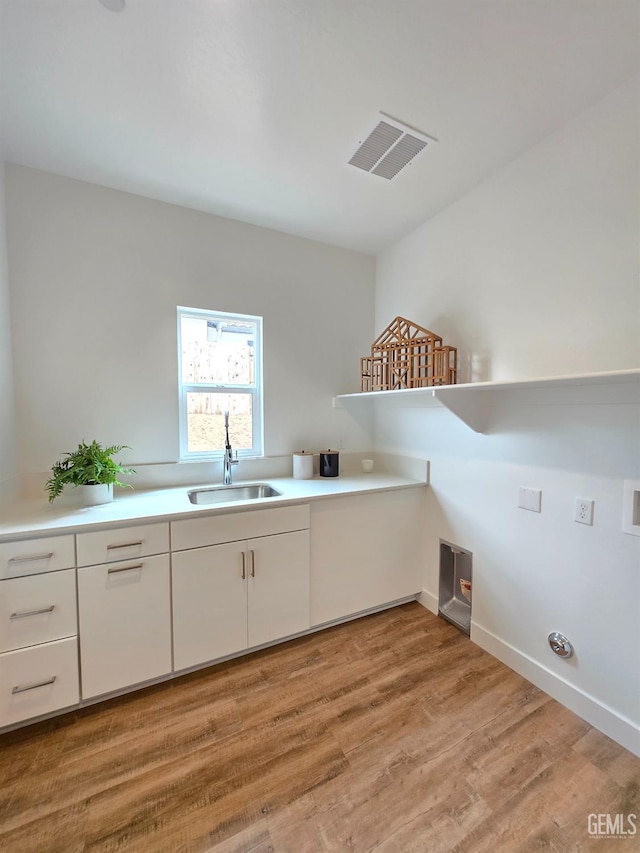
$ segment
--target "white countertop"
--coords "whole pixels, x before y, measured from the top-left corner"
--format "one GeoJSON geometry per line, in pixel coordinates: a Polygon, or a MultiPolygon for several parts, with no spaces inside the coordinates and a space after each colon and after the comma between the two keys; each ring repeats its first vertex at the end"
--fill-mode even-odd
{"type": "MultiPolygon", "coordinates": [[[[82,507],[57,500],[50,504],[46,498],[19,501],[0,509],[0,541],[15,540],[39,536],[78,532],[130,523],[174,520],[190,517],[268,508],[338,496],[361,494],[413,487],[424,487],[426,482],[386,473],[374,473],[334,478],[316,478],[309,480],[296,480],[292,478],[271,478],[259,481],[267,483],[283,494],[278,497],[200,505],[191,504],[187,494],[191,489],[216,488],[220,483],[192,486],[184,486],[141,491],[117,489],[113,502],[95,507],[82,507]]],[[[233,485],[242,485],[244,481],[236,481],[233,485]]]]}

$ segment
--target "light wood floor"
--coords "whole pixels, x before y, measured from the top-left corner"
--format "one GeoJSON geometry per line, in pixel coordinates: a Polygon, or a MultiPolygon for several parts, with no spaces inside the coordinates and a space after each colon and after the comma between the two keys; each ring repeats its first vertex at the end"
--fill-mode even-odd
{"type": "Polygon", "coordinates": [[[411,603],[134,694],[0,737],[0,849],[5,853],[79,853],[83,851],[148,851],[152,853],[326,853],[418,853],[550,851],[639,851],[640,837],[604,840],[588,836],[588,814],[640,813],[640,760],[609,740],[417,604],[411,603]]]}

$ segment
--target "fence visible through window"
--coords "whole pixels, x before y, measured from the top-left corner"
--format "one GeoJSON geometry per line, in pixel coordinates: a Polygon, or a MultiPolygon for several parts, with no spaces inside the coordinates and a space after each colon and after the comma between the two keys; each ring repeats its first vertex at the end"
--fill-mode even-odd
{"type": "Polygon", "coordinates": [[[234,449],[249,451],[255,448],[255,406],[258,370],[256,363],[259,328],[255,321],[237,317],[199,313],[187,314],[184,308],[185,313],[180,316],[181,384],[184,391],[183,404],[185,408],[186,454],[210,453],[224,450],[224,412],[230,412],[230,438],[234,449]]]}

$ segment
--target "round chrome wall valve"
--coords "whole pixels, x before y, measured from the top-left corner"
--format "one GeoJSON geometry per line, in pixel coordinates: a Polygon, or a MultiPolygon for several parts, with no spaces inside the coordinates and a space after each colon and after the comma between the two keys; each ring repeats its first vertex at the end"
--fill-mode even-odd
{"type": "Polygon", "coordinates": [[[553,652],[564,659],[570,658],[573,654],[573,647],[569,640],[562,634],[558,632],[553,632],[548,635],[548,642],[553,652]]]}

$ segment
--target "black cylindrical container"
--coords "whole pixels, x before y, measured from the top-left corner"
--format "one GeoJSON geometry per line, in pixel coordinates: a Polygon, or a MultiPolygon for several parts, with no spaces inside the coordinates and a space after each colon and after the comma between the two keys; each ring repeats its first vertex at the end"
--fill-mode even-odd
{"type": "Polygon", "coordinates": [[[328,450],[319,454],[319,472],[321,477],[339,477],[339,452],[337,451],[328,450]]]}

